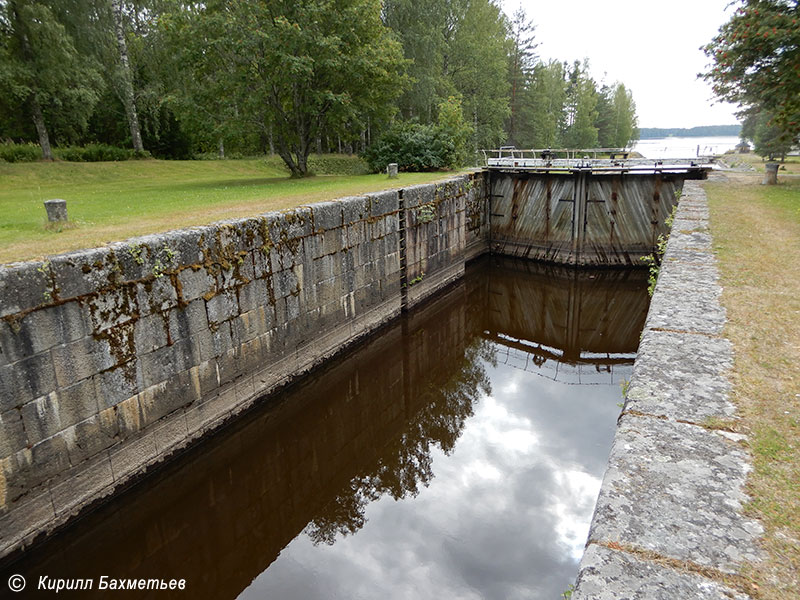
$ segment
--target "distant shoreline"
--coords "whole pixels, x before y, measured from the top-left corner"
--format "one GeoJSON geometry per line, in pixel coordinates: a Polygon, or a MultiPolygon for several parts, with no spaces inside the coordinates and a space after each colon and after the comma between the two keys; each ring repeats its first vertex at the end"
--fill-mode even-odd
{"type": "Polygon", "coordinates": [[[736,124],[732,125],[708,126],[701,126],[689,128],[639,128],[640,139],[651,139],[671,137],[707,137],[730,136],[739,136],[741,129],[741,124],[736,124]]]}

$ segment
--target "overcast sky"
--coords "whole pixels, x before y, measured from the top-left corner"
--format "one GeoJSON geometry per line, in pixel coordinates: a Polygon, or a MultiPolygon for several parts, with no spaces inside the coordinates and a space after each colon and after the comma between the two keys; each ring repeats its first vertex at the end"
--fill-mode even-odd
{"type": "Polygon", "coordinates": [[[632,90],[641,127],[686,127],[737,123],[734,105],[715,103],[710,87],[695,76],[707,66],[707,59],[699,47],[709,42],[734,9],[725,9],[731,0],[615,0],[606,2],[594,0],[500,0],[509,17],[522,4],[529,18],[536,26],[537,55],[543,60],[554,59],[571,61],[589,57],[594,78],[611,83],[618,80],[632,90]]]}

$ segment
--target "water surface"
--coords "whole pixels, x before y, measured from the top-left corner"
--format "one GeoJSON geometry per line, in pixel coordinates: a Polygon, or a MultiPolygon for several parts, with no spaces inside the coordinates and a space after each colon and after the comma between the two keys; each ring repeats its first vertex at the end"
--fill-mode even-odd
{"type": "MultiPolygon", "coordinates": [[[[42,573],[52,577],[139,577],[186,578],[189,598],[558,598],[575,578],[620,408],[620,381],[629,377],[647,307],[646,271],[577,271],[488,257],[471,266],[462,281],[325,368],[276,396],[90,516],[2,570],[3,581],[16,572],[34,582],[42,573]]],[[[125,591],[132,599],[145,592],[125,591]]]]}

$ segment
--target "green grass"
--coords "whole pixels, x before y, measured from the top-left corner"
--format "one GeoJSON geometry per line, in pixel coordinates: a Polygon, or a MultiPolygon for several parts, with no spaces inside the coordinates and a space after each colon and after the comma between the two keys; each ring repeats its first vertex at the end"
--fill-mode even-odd
{"type": "Polygon", "coordinates": [[[157,160],[93,163],[0,163],[0,263],[25,260],[84,247],[90,247],[139,235],[193,225],[200,225],[223,219],[243,217],[344,196],[432,181],[452,175],[447,173],[401,173],[399,179],[389,181],[385,175],[318,176],[292,180],[275,160],[244,159],[221,161],[161,161],[157,160]],[[65,198],[72,227],[59,231],[48,228],[42,201],[53,198],[65,198]]]}
{"type": "Polygon", "coordinates": [[[800,219],[800,177],[780,177],[778,186],[760,186],[761,175],[731,175],[727,183],[707,183],[715,252],[719,260],[723,289],[722,301],[727,311],[726,335],[734,344],[733,397],[741,415],[740,429],[748,433],[754,468],[748,478],[748,492],[752,496],[746,512],[762,521],[766,530],[762,544],[768,555],[766,560],[750,566],[745,574],[758,584],[758,597],[767,600],[800,597],[800,369],[800,219]]]}

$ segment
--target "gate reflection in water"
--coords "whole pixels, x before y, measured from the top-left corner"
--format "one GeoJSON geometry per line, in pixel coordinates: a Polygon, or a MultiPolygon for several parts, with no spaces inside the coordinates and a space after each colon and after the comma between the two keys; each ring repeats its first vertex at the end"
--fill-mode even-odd
{"type": "Polygon", "coordinates": [[[39,577],[101,577],[186,578],[189,598],[557,598],[575,578],[619,412],[620,382],[629,377],[648,305],[646,274],[640,271],[574,271],[491,257],[470,266],[464,280],[358,348],[275,397],[128,492],[3,570],[2,581],[18,571],[32,583],[39,577]]]}

